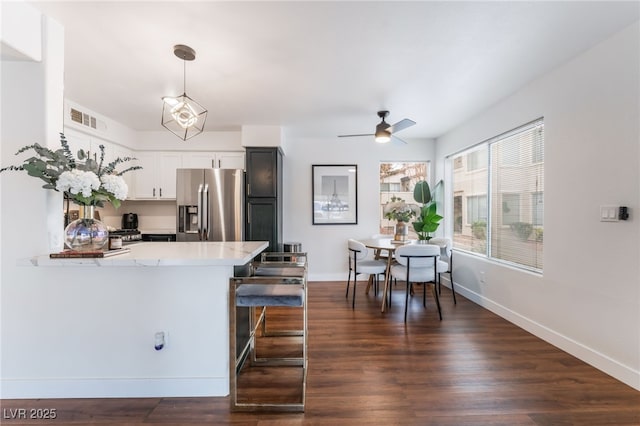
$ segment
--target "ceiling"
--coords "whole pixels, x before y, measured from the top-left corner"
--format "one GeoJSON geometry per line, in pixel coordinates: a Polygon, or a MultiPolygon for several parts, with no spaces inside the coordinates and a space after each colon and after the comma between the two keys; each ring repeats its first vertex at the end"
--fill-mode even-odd
{"type": "Polygon", "coordinates": [[[183,93],[183,62],[173,54],[173,45],[185,44],[196,50],[196,61],[186,62],[186,93],[209,110],[205,131],[236,130],[245,124],[283,126],[288,135],[327,137],[348,133],[371,133],[379,120],[375,111],[390,109],[389,124],[408,117],[418,123],[398,135],[404,138],[429,138],[441,135],[543,74],[639,19],[640,2],[400,2],[396,1],[314,2],[293,1],[281,2],[146,1],[78,2],[31,2],[65,27],[65,98],[137,130],[161,130],[162,96],[177,96],[183,93]]]}

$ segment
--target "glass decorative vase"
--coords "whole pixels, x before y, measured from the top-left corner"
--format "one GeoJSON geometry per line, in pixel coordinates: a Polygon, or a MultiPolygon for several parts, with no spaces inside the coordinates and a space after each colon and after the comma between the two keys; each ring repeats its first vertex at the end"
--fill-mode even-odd
{"type": "Polygon", "coordinates": [[[100,221],[94,218],[94,214],[95,206],[84,206],[82,217],[69,223],[65,229],[65,246],[69,249],[80,251],[94,251],[103,249],[108,241],[108,231],[106,226],[100,221]]]}
{"type": "Polygon", "coordinates": [[[407,223],[402,221],[398,221],[395,227],[395,231],[394,238],[395,241],[406,241],[408,237],[409,228],[407,223]]]}

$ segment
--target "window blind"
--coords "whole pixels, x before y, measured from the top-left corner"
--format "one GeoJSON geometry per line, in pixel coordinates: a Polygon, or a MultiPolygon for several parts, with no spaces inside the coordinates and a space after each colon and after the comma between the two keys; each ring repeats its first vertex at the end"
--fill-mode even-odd
{"type": "Polygon", "coordinates": [[[542,253],[543,243],[543,186],[544,168],[542,147],[544,138],[544,128],[541,121],[536,121],[490,143],[491,171],[490,175],[491,201],[490,256],[499,259],[525,266],[542,271],[543,263],[542,253]]]}
{"type": "Polygon", "coordinates": [[[452,172],[454,235],[454,247],[473,252],[538,271],[543,269],[544,153],[544,119],[539,119],[500,135],[452,156],[453,163],[458,165],[452,172]]]}

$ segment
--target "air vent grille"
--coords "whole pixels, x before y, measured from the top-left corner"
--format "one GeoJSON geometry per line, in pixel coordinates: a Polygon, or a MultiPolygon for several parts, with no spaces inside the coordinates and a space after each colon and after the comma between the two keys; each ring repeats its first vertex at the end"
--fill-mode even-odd
{"type": "Polygon", "coordinates": [[[70,112],[71,120],[78,123],[82,124],[93,129],[97,129],[97,118],[87,113],[82,112],[71,107],[70,112]]]}
{"type": "Polygon", "coordinates": [[[71,108],[70,112],[71,120],[78,123],[82,124],[82,113],[79,111],[75,109],[71,108]]]}
{"type": "Polygon", "coordinates": [[[88,113],[82,111],[72,107],[69,109],[71,121],[82,125],[95,130],[102,133],[107,133],[107,126],[106,122],[88,113]]]}

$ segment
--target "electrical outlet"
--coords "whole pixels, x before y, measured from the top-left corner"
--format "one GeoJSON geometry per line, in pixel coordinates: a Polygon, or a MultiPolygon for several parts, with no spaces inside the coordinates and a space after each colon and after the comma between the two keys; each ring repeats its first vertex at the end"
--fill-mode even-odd
{"type": "Polygon", "coordinates": [[[486,282],[485,276],[485,272],[484,271],[480,271],[480,283],[485,284],[486,282]]]}

